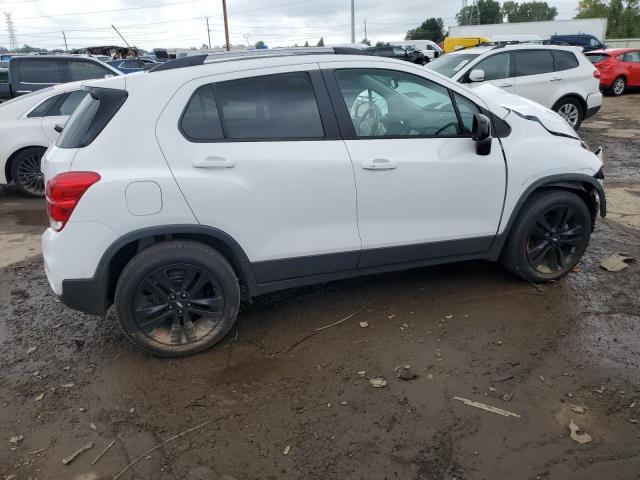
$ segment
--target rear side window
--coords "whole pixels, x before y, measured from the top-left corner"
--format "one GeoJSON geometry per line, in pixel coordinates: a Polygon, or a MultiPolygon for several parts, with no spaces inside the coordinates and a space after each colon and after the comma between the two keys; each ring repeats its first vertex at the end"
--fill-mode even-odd
{"type": "Polygon", "coordinates": [[[49,112],[48,116],[49,115],[54,115],[67,116],[72,114],[87,94],[88,92],[80,90],[69,93],[64,100],[54,112],[49,112]]]}
{"type": "Polygon", "coordinates": [[[61,96],[65,95],[67,94],[59,94],[61,95],[56,95],[49,98],[45,100],[41,103],[35,108],[27,115],[30,118],[35,118],[44,117],[47,113],[53,106],[55,104],[59,101],[61,96]]]}
{"type": "Polygon", "coordinates": [[[209,84],[198,88],[191,98],[182,116],[180,128],[184,136],[189,140],[203,142],[220,140],[224,138],[223,132],[215,99],[213,86],[209,84]]]}
{"type": "Polygon", "coordinates": [[[555,60],[556,71],[568,70],[571,69],[576,68],[580,65],[576,57],[572,52],[558,50],[553,52],[553,56],[555,60]]]}
{"type": "Polygon", "coordinates": [[[605,54],[591,54],[587,55],[588,60],[593,64],[596,64],[609,58],[610,58],[610,56],[605,54]]]}
{"type": "Polygon", "coordinates": [[[515,72],[516,76],[524,76],[548,73],[554,71],[554,64],[553,57],[550,51],[546,50],[532,50],[530,51],[518,51],[514,52],[515,58],[515,72]]]}
{"type": "Polygon", "coordinates": [[[70,81],[75,81],[104,78],[106,76],[114,73],[93,62],[81,61],[69,61],[68,64],[70,75],[70,81]]]}
{"type": "Polygon", "coordinates": [[[640,63],[640,51],[634,51],[632,52],[628,52],[623,55],[623,61],[627,62],[640,63]]]}
{"type": "Polygon", "coordinates": [[[249,78],[217,83],[217,100],[221,107],[226,136],[230,139],[286,139],[321,138],[325,135],[317,103],[309,75],[303,72],[298,72],[249,78]]]}
{"type": "Polygon", "coordinates": [[[97,137],[124,103],[128,95],[127,91],[114,89],[94,88],[84,98],[71,116],[56,144],[59,148],[82,148],[88,145],[97,137]]]}
{"type": "Polygon", "coordinates": [[[60,61],[50,60],[23,60],[18,63],[19,81],[23,83],[44,84],[56,84],[65,82],[63,73],[62,64],[60,61]]]}

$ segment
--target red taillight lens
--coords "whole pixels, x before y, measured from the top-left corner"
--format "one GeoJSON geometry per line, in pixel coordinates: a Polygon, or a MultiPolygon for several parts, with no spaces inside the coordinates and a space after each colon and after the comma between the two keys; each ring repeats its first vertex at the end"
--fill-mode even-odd
{"type": "Polygon", "coordinates": [[[597,79],[598,79],[602,76],[601,75],[600,71],[596,69],[596,70],[593,71],[593,77],[597,79]]]}
{"type": "Polygon", "coordinates": [[[69,219],[80,199],[89,187],[100,180],[100,175],[94,172],[67,172],[55,176],[48,181],[46,187],[47,212],[50,220],[51,227],[55,230],[60,231],[69,219]]]}

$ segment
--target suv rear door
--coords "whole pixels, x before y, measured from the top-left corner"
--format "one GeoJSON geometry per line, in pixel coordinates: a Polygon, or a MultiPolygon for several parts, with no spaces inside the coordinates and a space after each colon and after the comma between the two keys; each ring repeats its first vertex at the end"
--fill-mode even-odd
{"type": "Polygon", "coordinates": [[[549,108],[559,99],[564,88],[564,81],[561,74],[555,72],[554,61],[553,56],[550,49],[525,49],[521,50],[514,50],[513,52],[516,81],[515,93],[521,96],[541,104],[549,108]]]}
{"type": "Polygon", "coordinates": [[[188,82],[180,88],[162,114],[157,125],[157,138],[181,190],[199,222],[224,231],[238,242],[251,261],[259,283],[275,281],[356,268],[361,248],[356,218],[356,191],[351,161],[340,135],[327,92],[316,63],[238,72],[199,78],[188,82]]]}

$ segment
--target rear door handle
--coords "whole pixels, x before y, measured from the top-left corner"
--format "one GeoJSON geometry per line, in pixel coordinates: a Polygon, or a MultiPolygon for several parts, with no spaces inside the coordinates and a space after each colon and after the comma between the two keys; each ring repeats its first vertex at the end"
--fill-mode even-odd
{"type": "Polygon", "coordinates": [[[501,83],[503,84],[499,84],[498,87],[503,88],[507,87],[511,87],[514,85],[511,83],[501,83]]]}
{"type": "Polygon", "coordinates": [[[362,168],[368,170],[389,170],[396,169],[398,165],[386,159],[378,158],[371,161],[364,161],[362,164],[362,168]]]}
{"type": "Polygon", "coordinates": [[[561,81],[562,79],[563,78],[555,77],[550,80],[552,82],[561,81]]]}
{"type": "Polygon", "coordinates": [[[215,156],[211,156],[201,160],[194,160],[191,165],[195,168],[231,168],[235,167],[235,162],[227,159],[223,157],[215,156]]]}

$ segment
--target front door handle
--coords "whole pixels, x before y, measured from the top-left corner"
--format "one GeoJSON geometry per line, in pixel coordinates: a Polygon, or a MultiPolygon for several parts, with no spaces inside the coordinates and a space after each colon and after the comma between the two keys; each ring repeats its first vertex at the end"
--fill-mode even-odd
{"type": "Polygon", "coordinates": [[[231,168],[235,167],[235,162],[227,159],[223,157],[215,156],[211,156],[201,160],[194,160],[191,165],[195,168],[231,168]]]}
{"type": "Polygon", "coordinates": [[[553,78],[549,81],[554,82],[561,81],[562,79],[563,78],[555,77],[553,78]]]}
{"type": "Polygon", "coordinates": [[[371,161],[364,161],[362,164],[362,168],[368,170],[389,170],[396,169],[398,165],[386,159],[378,158],[371,161]]]}

